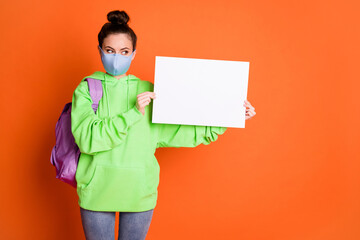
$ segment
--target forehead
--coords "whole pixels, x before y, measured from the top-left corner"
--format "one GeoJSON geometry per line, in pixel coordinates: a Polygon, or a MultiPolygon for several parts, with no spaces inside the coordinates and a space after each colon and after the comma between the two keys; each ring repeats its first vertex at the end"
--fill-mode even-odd
{"type": "Polygon", "coordinates": [[[132,49],[132,42],[130,36],[127,34],[121,33],[117,33],[115,34],[109,34],[103,41],[103,47],[108,46],[109,46],[116,49],[121,48],[127,47],[131,49],[132,49]]]}

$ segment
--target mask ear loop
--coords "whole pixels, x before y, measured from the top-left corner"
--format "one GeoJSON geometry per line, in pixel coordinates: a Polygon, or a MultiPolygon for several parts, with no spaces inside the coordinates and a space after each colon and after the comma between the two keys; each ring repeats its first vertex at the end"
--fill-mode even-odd
{"type": "Polygon", "coordinates": [[[101,51],[101,52],[105,54],[101,47],[98,45],[98,47],[101,51]]]}

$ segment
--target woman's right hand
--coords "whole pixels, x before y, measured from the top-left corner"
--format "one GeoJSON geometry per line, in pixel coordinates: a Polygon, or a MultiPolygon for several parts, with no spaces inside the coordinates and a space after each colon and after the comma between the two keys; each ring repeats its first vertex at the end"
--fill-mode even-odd
{"type": "Polygon", "coordinates": [[[155,93],[156,92],[148,92],[148,91],[137,95],[137,99],[136,106],[139,111],[144,115],[145,113],[145,106],[146,106],[151,102],[151,98],[154,99],[156,98],[155,93]]]}

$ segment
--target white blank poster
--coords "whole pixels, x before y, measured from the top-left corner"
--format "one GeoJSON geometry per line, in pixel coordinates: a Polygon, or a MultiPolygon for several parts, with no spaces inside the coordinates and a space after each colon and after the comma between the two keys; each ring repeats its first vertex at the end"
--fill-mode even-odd
{"type": "Polygon", "coordinates": [[[249,69],[249,62],[220,60],[168,57],[156,56],[155,63],[155,69],[154,90],[156,97],[153,101],[152,123],[160,123],[190,125],[216,126],[240,128],[245,128],[245,111],[244,102],[247,98],[247,92],[249,69]]]}

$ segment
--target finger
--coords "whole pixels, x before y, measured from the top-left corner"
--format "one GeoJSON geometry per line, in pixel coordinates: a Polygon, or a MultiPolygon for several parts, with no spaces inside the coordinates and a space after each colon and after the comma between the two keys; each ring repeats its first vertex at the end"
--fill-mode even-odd
{"type": "Polygon", "coordinates": [[[144,95],[148,94],[148,92],[144,92],[139,94],[138,93],[137,97],[140,97],[144,95]]]}
{"type": "Polygon", "coordinates": [[[140,97],[138,97],[138,101],[140,101],[144,99],[148,99],[149,98],[148,95],[144,95],[140,97]]]}
{"type": "Polygon", "coordinates": [[[138,97],[141,96],[139,97],[150,94],[153,95],[156,93],[147,91],[142,93],[141,93],[137,95],[138,97]]]}
{"type": "Polygon", "coordinates": [[[249,112],[249,114],[251,117],[255,116],[256,113],[253,111],[251,112],[249,112]]]}
{"type": "Polygon", "coordinates": [[[246,106],[251,107],[253,106],[249,103],[247,102],[242,105],[246,106]]]}
{"type": "Polygon", "coordinates": [[[249,106],[245,105],[247,106],[244,105],[246,109],[246,111],[249,110],[253,110],[256,109],[250,106],[249,106]]]}
{"type": "Polygon", "coordinates": [[[155,99],[157,97],[153,94],[149,95],[147,95],[144,97],[155,99]]]}
{"type": "Polygon", "coordinates": [[[253,116],[253,113],[251,111],[247,111],[245,115],[246,116],[253,116]]]}
{"type": "Polygon", "coordinates": [[[139,95],[144,94],[155,94],[155,92],[146,91],[144,92],[139,94],[139,95]]]}
{"type": "Polygon", "coordinates": [[[144,103],[148,104],[152,101],[151,100],[150,98],[145,98],[147,99],[142,99],[141,102],[144,103]]]}
{"type": "Polygon", "coordinates": [[[250,110],[248,111],[250,114],[254,114],[254,111],[252,109],[248,109],[250,110]]]}
{"type": "Polygon", "coordinates": [[[150,99],[141,99],[143,100],[139,101],[139,104],[146,104],[146,105],[150,103],[150,99]]]}
{"type": "Polygon", "coordinates": [[[137,97],[141,97],[153,94],[152,92],[144,92],[142,93],[137,95],[137,97]]]}
{"type": "Polygon", "coordinates": [[[255,110],[255,108],[254,107],[250,105],[246,105],[246,107],[248,107],[250,109],[255,110]]]}
{"type": "Polygon", "coordinates": [[[139,100],[148,99],[152,96],[147,95],[143,95],[145,96],[138,97],[139,100]]]}
{"type": "Polygon", "coordinates": [[[248,118],[248,119],[252,117],[252,115],[251,114],[247,114],[244,116],[248,118]]]}
{"type": "Polygon", "coordinates": [[[245,100],[245,104],[244,105],[248,106],[250,108],[255,109],[248,100],[245,100]]]}
{"type": "Polygon", "coordinates": [[[147,92],[149,93],[139,96],[141,94],[138,95],[138,99],[149,98],[147,97],[155,98],[155,93],[151,92],[147,92]]]}

